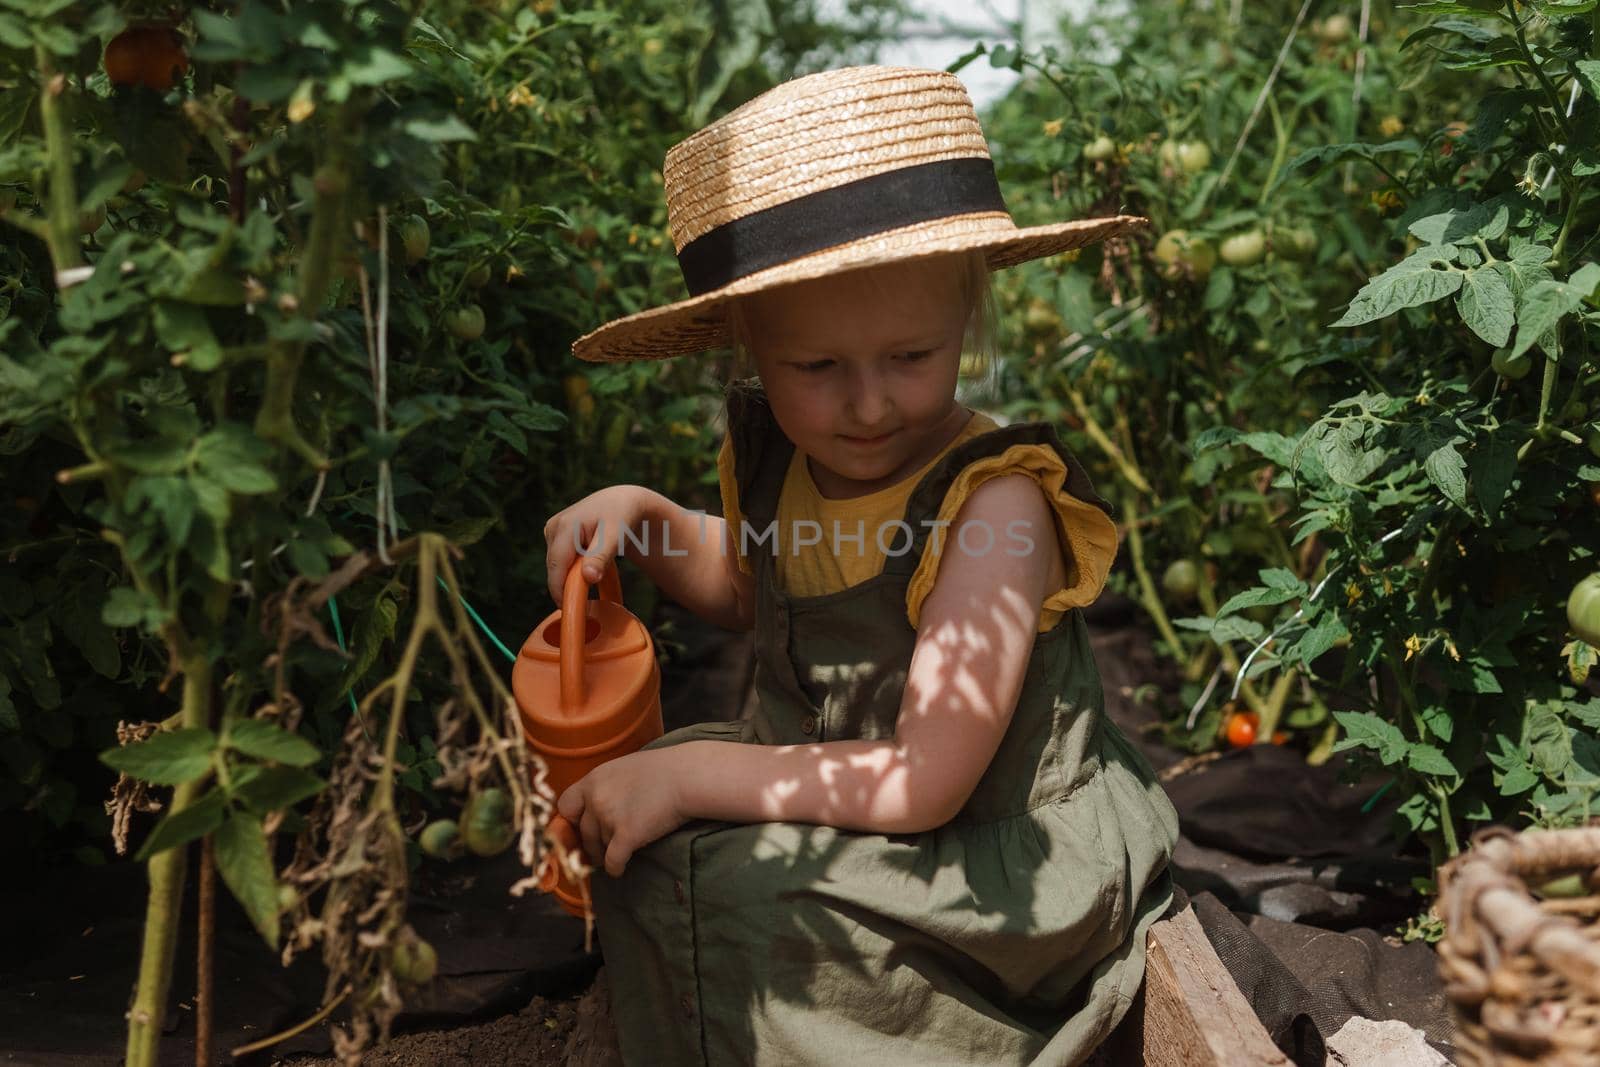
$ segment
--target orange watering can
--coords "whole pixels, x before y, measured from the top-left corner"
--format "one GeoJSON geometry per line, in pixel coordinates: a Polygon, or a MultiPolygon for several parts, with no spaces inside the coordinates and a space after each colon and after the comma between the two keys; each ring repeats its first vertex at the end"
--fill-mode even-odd
{"type": "MultiPolygon", "coordinates": [[[[663,734],[659,668],[649,631],[621,602],[621,585],[614,561],[609,562],[599,584],[599,600],[590,600],[579,556],[566,576],[561,607],[537,626],[524,643],[512,671],[512,687],[528,743],[548,766],[547,782],[557,796],[603,762],[634,751],[663,734]]],[[[564,873],[547,879],[539,888],[553,892],[566,911],[581,918],[587,893],[564,873]]],[[[580,848],[578,831],[563,817],[555,815],[550,830],[569,848],[580,848]]],[[[604,857],[588,857],[591,863],[599,864],[604,857]]]]}

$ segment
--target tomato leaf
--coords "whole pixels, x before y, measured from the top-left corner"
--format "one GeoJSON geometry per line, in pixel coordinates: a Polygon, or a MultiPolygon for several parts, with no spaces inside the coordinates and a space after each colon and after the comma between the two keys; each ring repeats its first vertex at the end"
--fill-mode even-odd
{"type": "Polygon", "coordinates": [[[1358,486],[1381,467],[1388,458],[1376,439],[1376,427],[1357,419],[1320,420],[1307,432],[1306,440],[1313,448],[1329,478],[1342,485],[1358,486]]]}
{"type": "Polygon", "coordinates": [[[1469,465],[1471,483],[1480,507],[1489,521],[1495,521],[1502,503],[1513,482],[1517,470],[1516,453],[1518,445],[1507,433],[1480,435],[1478,446],[1473,451],[1469,465]]]}
{"type": "Polygon", "coordinates": [[[212,790],[180,811],[168,815],[155,826],[134,858],[141,862],[158,853],[186,843],[213,831],[223,820],[226,808],[226,798],[220,790],[212,790]]]}
{"type": "Polygon", "coordinates": [[[1491,268],[1468,271],[1456,299],[1457,309],[1465,323],[1485,342],[1495,347],[1501,347],[1508,341],[1515,322],[1514,297],[1506,280],[1500,271],[1491,268]]]}
{"type": "Polygon", "coordinates": [[[1333,647],[1336,642],[1348,635],[1349,631],[1337,614],[1330,610],[1325,610],[1318,616],[1316,621],[1291,648],[1286,649],[1283,654],[1286,659],[1294,659],[1309,665],[1333,647]]]}
{"type": "Polygon", "coordinates": [[[1457,777],[1459,773],[1440,748],[1424,743],[1417,743],[1410,746],[1407,756],[1407,763],[1410,768],[1424,774],[1457,777]]]}
{"type": "Polygon", "coordinates": [[[113,769],[143,781],[160,785],[177,785],[197,779],[209,769],[216,746],[216,736],[205,728],[187,728],[178,730],[159,732],[146,740],[108,750],[100,754],[101,761],[113,769]]]}
{"type": "Polygon", "coordinates": [[[316,763],[321,753],[312,743],[269,722],[258,719],[242,719],[231,724],[226,730],[225,741],[229,747],[257,758],[270,760],[296,767],[304,767],[316,763]]]}
{"type": "Polygon", "coordinates": [[[1503,774],[1499,783],[1500,792],[1504,795],[1511,796],[1525,792],[1535,787],[1539,781],[1539,776],[1533,769],[1525,764],[1519,764],[1503,774]]]}
{"type": "Polygon", "coordinates": [[[1396,726],[1369,712],[1336,711],[1332,713],[1346,735],[1338,741],[1334,747],[1335,752],[1356,748],[1363,748],[1375,751],[1383,765],[1392,765],[1406,758],[1410,746],[1396,726]]]}
{"type": "Polygon", "coordinates": [[[1465,461],[1457,451],[1456,444],[1461,437],[1438,444],[1425,454],[1424,467],[1429,480],[1454,504],[1463,509],[1467,509],[1467,485],[1465,461]]]}
{"type": "Polygon", "coordinates": [[[155,329],[161,344],[171,352],[185,354],[185,365],[197,371],[215,370],[222,358],[221,348],[201,306],[170,301],[157,301],[152,309],[155,329]]]}
{"type": "Polygon", "coordinates": [[[272,492],[277,489],[277,481],[266,466],[272,454],[270,447],[244,427],[235,424],[223,426],[201,437],[195,446],[195,460],[200,469],[218,484],[234,492],[247,495],[272,492]]]}
{"type": "Polygon", "coordinates": [[[1573,286],[1553,280],[1546,280],[1533,285],[1524,292],[1519,302],[1517,335],[1509,359],[1516,359],[1536,343],[1551,357],[1555,357],[1556,327],[1561,319],[1579,307],[1588,294],[1573,286]]]}
{"type": "Polygon", "coordinates": [[[1509,208],[1504,204],[1483,203],[1474,205],[1465,210],[1449,210],[1417,220],[1410,225],[1408,231],[1430,246],[1468,243],[1476,239],[1487,241],[1498,239],[1505,233],[1510,217],[1509,208]]]}
{"type": "Polygon", "coordinates": [[[1526,748],[1532,763],[1548,778],[1557,779],[1564,775],[1572,758],[1572,745],[1567,726],[1556,708],[1560,705],[1544,702],[1532,704],[1526,724],[1526,748]]]}
{"type": "Polygon", "coordinates": [[[1454,245],[1434,245],[1422,248],[1368,282],[1351,302],[1344,316],[1329,325],[1333,327],[1357,326],[1385,317],[1400,309],[1423,305],[1453,294],[1461,288],[1465,272],[1449,267],[1460,257],[1454,245]]]}
{"type": "Polygon", "coordinates": [[[304,770],[288,766],[266,767],[255,765],[243,768],[235,776],[232,792],[233,797],[255,812],[262,814],[289,807],[321,791],[327,785],[323,780],[304,770]]]}
{"type": "Polygon", "coordinates": [[[213,851],[218,871],[268,945],[276,949],[279,933],[279,913],[277,905],[277,882],[262,824],[256,816],[237,812],[229,817],[215,833],[213,851]]]}

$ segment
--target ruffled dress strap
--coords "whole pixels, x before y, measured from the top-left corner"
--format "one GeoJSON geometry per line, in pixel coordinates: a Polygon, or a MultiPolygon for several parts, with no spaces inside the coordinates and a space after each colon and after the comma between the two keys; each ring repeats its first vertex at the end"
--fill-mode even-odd
{"type": "MultiPolygon", "coordinates": [[[[910,534],[909,549],[886,559],[884,571],[909,575],[906,598],[907,616],[914,628],[936,577],[938,563],[951,537],[960,536],[951,526],[967,497],[984,481],[1005,474],[1021,473],[1035,480],[1045,492],[1055,518],[1057,537],[1067,556],[1067,582],[1044,602],[1054,615],[1041,612],[1039,632],[1050,630],[1064,613],[1092,602],[1103,588],[1116,548],[1116,532],[1109,504],[1097,494],[1086,471],[1048,423],[1030,422],[1010,425],[972,438],[948,452],[922,479],[909,498],[904,519],[910,534]]],[[[997,533],[995,551],[1003,550],[997,533]]]]}

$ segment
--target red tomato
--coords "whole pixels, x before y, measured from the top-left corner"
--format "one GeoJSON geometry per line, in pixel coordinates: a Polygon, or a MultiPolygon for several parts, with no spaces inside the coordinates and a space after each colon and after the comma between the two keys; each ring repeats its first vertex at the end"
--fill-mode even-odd
{"type": "Polygon", "coordinates": [[[1226,738],[1231,748],[1242,748],[1254,744],[1258,728],[1258,716],[1253,712],[1237,712],[1230,717],[1226,726],[1226,738]]]}
{"type": "Polygon", "coordinates": [[[143,85],[152,90],[163,92],[170,89],[175,79],[188,69],[188,60],[179,34],[168,25],[143,25],[127,29],[109,42],[104,53],[104,68],[110,81],[117,86],[143,85]]]}

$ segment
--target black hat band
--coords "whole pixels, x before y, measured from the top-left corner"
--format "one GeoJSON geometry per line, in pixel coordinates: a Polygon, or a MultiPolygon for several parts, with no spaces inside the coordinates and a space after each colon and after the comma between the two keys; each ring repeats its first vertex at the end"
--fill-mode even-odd
{"type": "Polygon", "coordinates": [[[986,157],[961,157],[892,170],[797,198],[720,225],[690,242],[677,255],[690,296],[698,296],[765,269],[851,241],[922,222],[978,212],[1007,212],[991,159],[986,157]]]}

